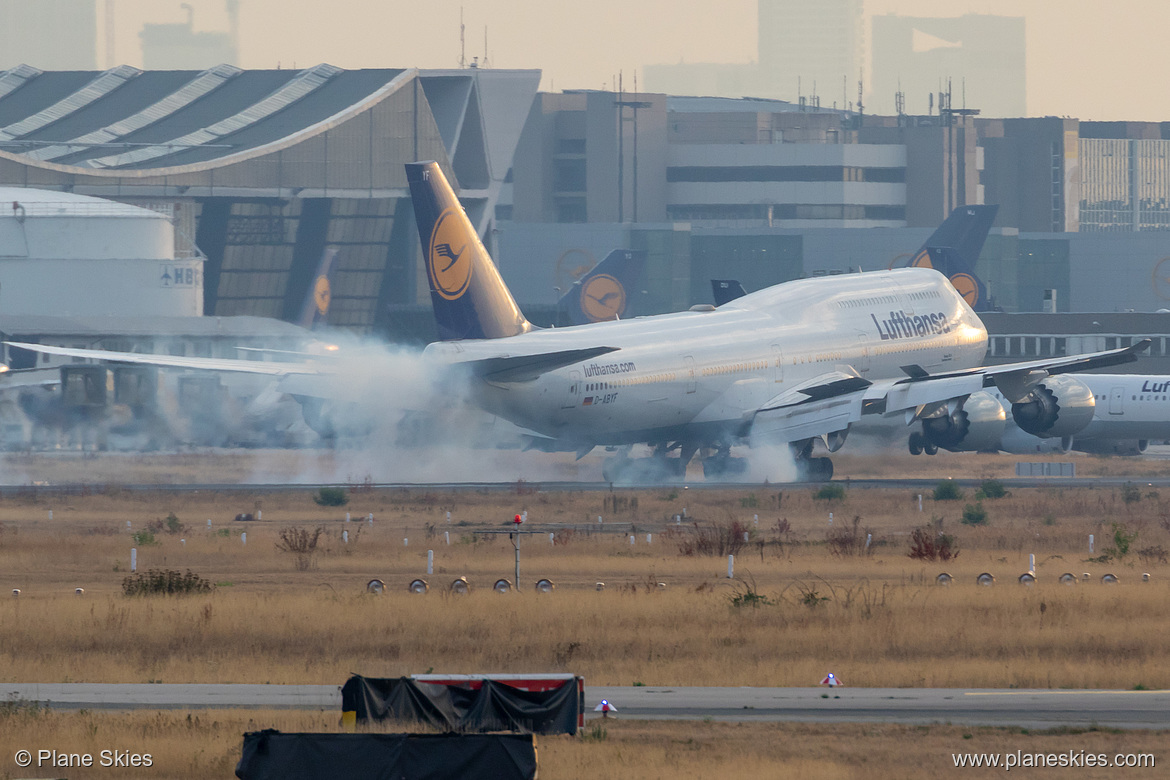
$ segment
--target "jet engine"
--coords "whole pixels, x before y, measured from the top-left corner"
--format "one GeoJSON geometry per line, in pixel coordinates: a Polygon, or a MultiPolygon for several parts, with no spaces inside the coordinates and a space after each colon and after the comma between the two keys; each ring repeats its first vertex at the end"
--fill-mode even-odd
{"type": "Polygon", "coordinates": [[[923,433],[928,443],[951,451],[981,451],[997,449],[1006,426],[1006,414],[1002,405],[990,392],[977,392],[970,395],[952,414],[923,419],[923,433]]]}
{"type": "Polygon", "coordinates": [[[1090,388],[1075,378],[1057,375],[1049,377],[1035,387],[1023,401],[1012,405],[1012,415],[1018,426],[1025,432],[1044,438],[1057,438],[1074,435],[1086,427],[1093,418],[1095,406],[1094,394],[1090,388]]]}

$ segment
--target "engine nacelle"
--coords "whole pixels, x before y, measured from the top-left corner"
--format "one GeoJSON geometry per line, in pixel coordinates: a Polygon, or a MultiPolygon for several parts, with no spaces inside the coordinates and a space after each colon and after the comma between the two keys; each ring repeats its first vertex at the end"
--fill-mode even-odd
{"type": "Polygon", "coordinates": [[[1005,452],[1015,454],[1062,454],[1079,447],[1079,443],[1074,443],[1073,437],[1043,438],[1031,435],[1014,426],[1009,426],[1002,437],[999,448],[1005,452]]]}
{"type": "Polygon", "coordinates": [[[1091,454],[1108,455],[1135,456],[1145,453],[1149,444],[1148,440],[1098,439],[1092,439],[1084,441],[1077,440],[1073,446],[1075,450],[1091,454]]]}
{"type": "Polygon", "coordinates": [[[1035,387],[1027,399],[1012,405],[1013,418],[1022,430],[1033,435],[1046,438],[1060,438],[1074,435],[1084,429],[1093,419],[1095,407],[1095,398],[1091,389],[1082,382],[1072,377],[1058,375],[1049,377],[1035,387]]]}
{"type": "Polygon", "coordinates": [[[962,405],[952,414],[923,420],[923,432],[928,440],[939,447],[952,451],[974,451],[997,450],[1006,425],[1006,413],[1001,403],[989,392],[977,392],[970,395],[962,405]]]}

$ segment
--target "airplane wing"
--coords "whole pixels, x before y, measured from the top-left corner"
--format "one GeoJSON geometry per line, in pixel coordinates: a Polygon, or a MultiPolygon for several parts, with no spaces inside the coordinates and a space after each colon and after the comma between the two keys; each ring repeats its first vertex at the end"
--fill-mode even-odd
{"type": "Polygon", "coordinates": [[[71,348],[16,342],[3,342],[9,346],[45,354],[110,362],[142,364],[163,367],[249,373],[279,376],[298,374],[319,374],[322,370],[306,362],[290,363],[219,358],[174,356],[157,354],[118,352],[106,350],[71,348]]]}
{"type": "Polygon", "coordinates": [[[460,364],[468,367],[478,376],[488,381],[499,382],[521,382],[534,380],[544,373],[616,351],[616,347],[601,346],[588,348],[564,350],[531,354],[481,358],[460,364]]]}
{"type": "Polygon", "coordinates": [[[908,377],[874,382],[840,371],[829,372],[775,396],[757,409],[752,416],[751,436],[758,441],[793,442],[844,431],[866,415],[905,412],[908,423],[939,410],[955,400],[994,385],[1012,403],[1020,401],[1049,375],[1113,366],[1131,362],[1151,344],[1148,339],[1131,346],[1121,349],[1060,358],[972,368],[960,371],[930,374],[917,366],[903,367],[908,377]]]}

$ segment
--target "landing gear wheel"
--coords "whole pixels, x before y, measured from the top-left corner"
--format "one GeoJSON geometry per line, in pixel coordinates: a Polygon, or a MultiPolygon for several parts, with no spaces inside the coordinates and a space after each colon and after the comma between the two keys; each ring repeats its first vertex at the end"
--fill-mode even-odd
{"type": "Polygon", "coordinates": [[[910,432],[908,446],[910,454],[916,456],[922,454],[926,441],[922,433],[918,431],[910,432]]]}
{"type": "Polygon", "coordinates": [[[707,458],[702,461],[704,477],[708,479],[716,479],[743,475],[747,470],[747,459],[719,455],[707,458]]]}
{"type": "Polygon", "coordinates": [[[806,480],[809,482],[827,482],[831,480],[834,472],[833,464],[830,458],[824,457],[817,457],[807,459],[806,472],[806,480]]]}
{"type": "Polygon", "coordinates": [[[938,451],[938,447],[935,443],[924,437],[925,441],[923,448],[923,452],[927,455],[931,456],[936,455],[938,451]]]}

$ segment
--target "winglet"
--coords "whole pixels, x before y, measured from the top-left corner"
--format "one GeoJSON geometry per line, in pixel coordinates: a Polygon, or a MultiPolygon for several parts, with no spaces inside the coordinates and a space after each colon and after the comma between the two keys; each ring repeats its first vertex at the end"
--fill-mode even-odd
{"type": "Polygon", "coordinates": [[[534,329],[521,312],[440,168],[436,162],[418,162],[405,164],[431,291],[432,303],[441,340],[502,338],[527,332],[534,329]]]}

